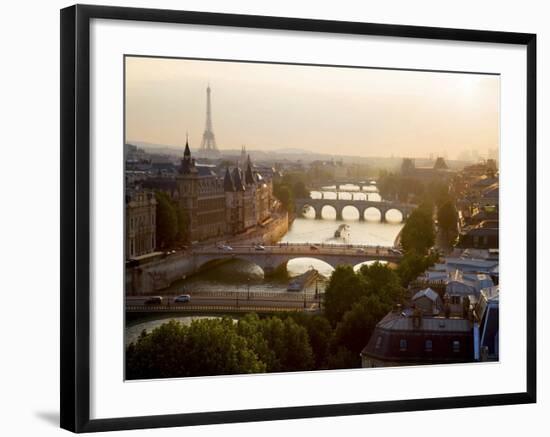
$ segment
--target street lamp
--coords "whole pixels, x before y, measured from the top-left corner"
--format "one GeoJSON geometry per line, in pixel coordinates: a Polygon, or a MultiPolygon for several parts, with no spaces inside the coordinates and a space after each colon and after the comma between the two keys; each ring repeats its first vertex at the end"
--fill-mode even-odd
{"type": "Polygon", "coordinates": [[[315,283],[315,299],[317,300],[319,296],[318,287],[318,279],[316,276],[315,283]]]}
{"type": "Polygon", "coordinates": [[[247,277],[247,300],[250,300],[250,277],[247,277]]]}

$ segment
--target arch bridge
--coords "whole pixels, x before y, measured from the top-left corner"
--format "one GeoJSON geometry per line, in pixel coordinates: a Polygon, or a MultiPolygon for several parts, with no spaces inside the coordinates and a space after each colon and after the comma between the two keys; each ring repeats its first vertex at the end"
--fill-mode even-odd
{"type": "Polygon", "coordinates": [[[354,193],[365,192],[363,188],[372,186],[376,187],[376,180],[342,180],[338,181],[335,181],[322,184],[319,183],[315,185],[311,186],[308,185],[312,191],[328,191],[327,187],[336,187],[332,190],[342,192],[356,192],[354,193]],[[344,186],[348,186],[353,184],[359,188],[355,190],[344,188],[344,186]]]}
{"type": "Polygon", "coordinates": [[[300,258],[312,258],[324,261],[335,268],[340,265],[356,265],[363,262],[376,260],[392,262],[399,262],[402,257],[401,253],[392,248],[355,245],[326,245],[292,244],[283,243],[273,246],[266,246],[260,251],[253,246],[245,246],[233,247],[233,250],[226,250],[209,247],[197,249],[192,252],[196,271],[211,261],[237,259],[244,260],[255,264],[262,268],[267,275],[283,268],[291,259],[300,258]]]}
{"type": "Polygon", "coordinates": [[[380,213],[382,222],[386,222],[386,215],[389,210],[398,210],[402,215],[402,220],[406,221],[410,214],[416,207],[416,205],[390,201],[374,201],[355,199],[295,199],[295,211],[299,212],[303,214],[304,209],[308,207],[312,208],[315,213],[315,218],[322,218],[321,214],[323,207],[330,206],[334,208],[336,212],[336,219],[342,220],[342,212],[345,207],[350,206],[356,208],[359,213],[359,219],[364,220],[365,211],[370,208],[376,208],[380,213]]]}

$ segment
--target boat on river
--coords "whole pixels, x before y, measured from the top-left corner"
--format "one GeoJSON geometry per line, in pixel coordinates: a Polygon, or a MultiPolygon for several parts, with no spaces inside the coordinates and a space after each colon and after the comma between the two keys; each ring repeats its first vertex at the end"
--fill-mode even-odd
{"type": "Polygon", "coordinates": [[[341,238],[345,240],[349,239],[350,237],[350,226],[346,224],[341,224],[335,232],[334,235],[335,238],[341,238]]]}

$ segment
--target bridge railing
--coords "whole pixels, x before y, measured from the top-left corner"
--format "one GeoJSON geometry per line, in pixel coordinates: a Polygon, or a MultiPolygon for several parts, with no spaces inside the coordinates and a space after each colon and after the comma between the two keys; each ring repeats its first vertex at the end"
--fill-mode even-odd
{"type": "MultiPolygon", "coordinates": [[[[250,296],[250,300],[258,299],[262,300],[285,301],[304,301],[304,293],[309,301],[315,294],[314,290],[296,291],[281,291],[277,292],[271,291],[258,291],[250,290],[250,292],[246,291],[246,286],[242,286],[239,290],[227,291],[229,290],[217,290],[213,291],[201,290],[194,290],[188,291],[192,298],[195,297],[200,298],[221,298],[247,300],[248,295],[250,296]]],[[[133,296],[130,298],[134,300],[141,299],[145,299],[148,297],[142,297],[133,296]]],[[[319,283],[323,283],[325,281],[319,281],[319,283]]],[[[187,303],[182,304],[187,306],[187,303]]],[[[322,293],[320,290],[318,294],[322,293]]]]}
{"type": "Polygon", "coordinates": [[[271,306],[262,306],[244,305],[204,305],[182,306],[169,306],[165,305],[151,306],[126,305],[126,312],[171,312],[194,313],[233,313],[237,312],[242,313],[252,312],[263,313],[288,312],[293,312],[314,311],[319,310],[317,306],[313,304],[305,307],[295,306],[291,307],[271,306]]]}
{"type": "MultiPolygon", "coordinates": [[[[392,247],[387,246],[360,244],[344,244],[322,243],[314,242],[288,243],[281,242],[275,245],[265,245],[263,246],[265,250],[282,248],[300,248],[305,247],[310,248],[314,246],[318,248],[335,249],[343,250],[346,249],[371,249],[388,250],[392,247]]],[[[211,246],[208,247],[196,248],[192,251],[198,252],[203,251],[217,251],[221,253],[231,253],[233,250],[226,250],[211,246]]],[[[261,255],[264,250],[257,250],[255,245],[238,245],[234,244],[230,246],[234,249],[245,249],[254,251],[261,255]]]]}

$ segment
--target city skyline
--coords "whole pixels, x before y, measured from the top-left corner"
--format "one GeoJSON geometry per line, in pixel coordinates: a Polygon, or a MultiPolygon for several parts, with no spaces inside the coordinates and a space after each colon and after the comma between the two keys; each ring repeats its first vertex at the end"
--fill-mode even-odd
{"type": "Polygon", "coordinates": [[[249,149],[265,152],[288,149],[299,149],[320,153],[356,156],[398,156],[425,157],[433,154],[454,158],[465,152],[477,151],[481,155],[498,148],[499,126],[499,77],[490,75],[327,67],[156,58],[126,57],[126,140],[182,148],[188,131],[191,147],[199,149],[206,122],[206,89],[209,83],[212,89],[212,111],[213,127],[220,151],[240,149],[243,144],[249,149]]]}

